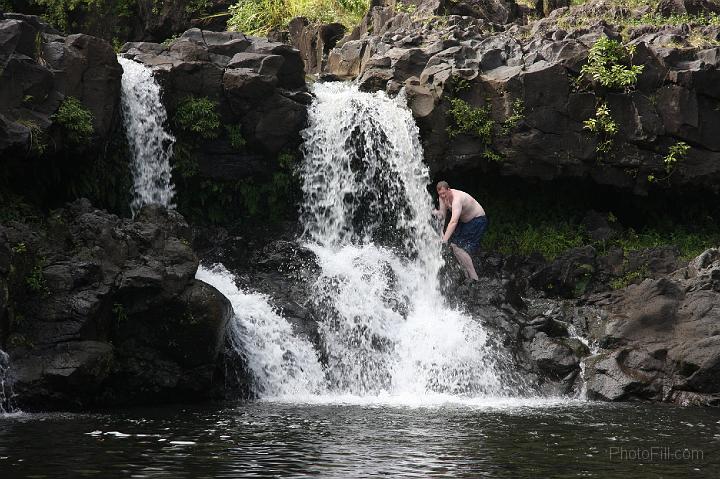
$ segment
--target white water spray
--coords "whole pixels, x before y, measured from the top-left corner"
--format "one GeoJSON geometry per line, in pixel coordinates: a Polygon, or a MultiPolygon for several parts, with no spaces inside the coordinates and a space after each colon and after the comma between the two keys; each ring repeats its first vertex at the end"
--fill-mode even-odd
{"type": "Polygon", "coordinates": [[[255,393],[261,397],[292,396],[318,394],[324,391],[323,371],[318,360],[317,353],[309,341],[293,335],[291,327],[269,304],[265,295],[243,291],[236,286],[233,275],[220,265],[209,268],[201,265],[195,277],[213,286],[230,300],[235,316],[229,327],[228,336],[234,349],[243,355],[255,381],[255,393]]]}
{"type": "Polygon", "coordinates": [[[123,69],[121,88],[122,94],[121,99],[124,124],[131,154],[133,158],[132,167],[134,185],[131,209],[133,216],[145,204],[155,203],[171,207],[174,194],[171,179],[170,159],[175,138],[163,128],[168,115],[160,99],[161,90],[150,69],[140,63],[121,57],[117,58],[123,69]]]}

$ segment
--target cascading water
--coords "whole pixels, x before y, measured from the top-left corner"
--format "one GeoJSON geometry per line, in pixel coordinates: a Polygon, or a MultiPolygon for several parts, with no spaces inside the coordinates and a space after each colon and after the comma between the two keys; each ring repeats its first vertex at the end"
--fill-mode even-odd
{"type": "Polygon", "coordinates": [[[196,275],[197,278],[213,286],[230,300],[236,315],[235,319],[229,326],[228,336],[232,342],[231,346],[244,357],[255,381],[255,393],[263,397],[318,394],[324,390],[323,372],[312,344],[303,338],[294,336],[290,325],[269,305],[267,297],[261,294],[242,291],[235,284],[234,276],[221,265],[215,265],[211,269],[201,265],[196,275]]]}
{"type": "Polygon", "coordinates": [[[4,351],[0,350],[0,413],[6,413],[14,411],[13,400],[13,392],[11,379],[9,373],[10,368],[9,357],[4,351]]]}
{"type": "Polygon", "coordinates": [[[305,159],[302,168],[305,201],[303,219],[308,245],[317,255],[322,271],[315,285],[316,299],[325,313],[320,320],[320,333],[327,362],[326,373],[331,391],[357,394],[424,395],[435,393],[470,396],[485,395],[502,395],[514,392],[503,379],[510,363],[504,353],[489,347],[487,334],[479,322],[460,311],[448,307],[438,288],[438,274],[443,264],[439,234],[431,221],[432,198],[428,194],[429,174],[424,164],[418,129],[402,95],[390,100],[383,92],[368,94],[348,84],[331,83],[315,85],[316,100],[309,111],[309,127],[304,131],[305,159]]]}
{"type": "Polygon", "coordinates": [[[150,69],[139,63],[123,57],[117,57],[123,69],[121,85],[121,96],[122,110],[127,139],[133,159],[132,166],[134,186],[131,207],[133,215],[145,204],[155,203],[170,207],[175,194],[171,183],[171,171],[169,162],[175,138],[163,128],[168,115],[160,99],[161,90],[150,69]]]}
{"type": "Polygon", "coordinates": [[[443,265],[440,240],[431,218],[432,201],[425,188],[430,182],[415,124],[403,96],[391,100],[383,93],[366,94],[349,84],[327,83],[314,86],[315,100],[309,111],[309,126],[304,132],[305,158],[301,170],[305,200],[302,217],[306,246],[315,253],[321,270],[313,285],[315,310],[323,312],[318,319],[321,351],[317,353],[310,342],[293,334],[291,326],[258,295],[238,290],[231,275],[221,267],[199,269],[197,277],[217,287],[232,303],[237,317],[230,333],[254,376],[257,394],[264,398],[293,397],[358,397],[417,402],[432,398],[498,397],[519,394],[507,353],[490,345],[490,339],[479,321],[447,305],[438,287],[438,273],[443,265]]]}

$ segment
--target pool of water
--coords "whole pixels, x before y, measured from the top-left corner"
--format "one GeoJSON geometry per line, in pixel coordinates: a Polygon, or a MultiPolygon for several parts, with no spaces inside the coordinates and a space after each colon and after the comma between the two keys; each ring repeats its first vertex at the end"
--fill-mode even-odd
{"type": "Polygon", "coordinates": [[[130,477],[215,478],[266,477],[617,477],[625,473],[634,478],[677,477],[720,477],[720,411],[714,409],[686,408],[653,404],[609,404],[578,401],[528,400],[487,400],[417,404],[386,400],[361,401],[348,398],[302,402],[257,402],[126,410],[105,414],[35,414],[17,413],[0,416],[0,477],[130,477]]]}

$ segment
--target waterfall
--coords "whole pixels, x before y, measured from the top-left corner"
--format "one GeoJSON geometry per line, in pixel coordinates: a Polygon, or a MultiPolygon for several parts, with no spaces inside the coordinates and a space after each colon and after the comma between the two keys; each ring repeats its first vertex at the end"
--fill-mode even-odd
{"type": "Polygon", "coordinates": [[[291,327],[270,305],[266,296],[241,290],[236,286],[233,275],[219,264],[209,268],[201,265],[195,277],[213,286],[229,299],[235,313],[235,319],[230,323],[228,334],[232,347],[244,357],[255,382],[254,386],[256,395],[263,397],[292,396],[318,394],[324,390],[324,378],[317,354],[310,342],[293,335],[291,327]]]}
{"type": "Polygon", "coordinates": [[[4,351],[0,350],[0,413],[6,413],[14,411],[13,400],[14,392],[13,394],[12,384],[9,372],[10,368],[9,357],[4,351]]]}
{"type": "Polygon", "coordinates": [[[391,100],[383,92],[361,93],[355,85],[328,83],[314,86],[316,99],[309,111],[309,127],[303,132],[305,157],[301,170],[304,191],[303,220],[307,246],[317,254],[322,271],[315,284],[315,298],[325,315],[320,319],[320,335],[327,360],[326,373],[331,391],[362,395],[373,394],[422,395],[437,393],[468,396],[509,394],[515,392],[503,378],[510,367],[508,355],[490,345],[490,339],[479,321],[447,305],[438,287],[438,273],[443,264],[439,233],[431,221],[432,201],[427,191],[430,181],[419,139],[419,132],[403,95],[391,100]]]}
{"type": "Polygon", "coordinates": [[[311,284],[321,344],[315,345],[293,334],[289,323],[268,305],[268,297],[237,289],[231,275],[221,267],[201,268],[197,277],[217,287],[232,302],[236,317],[229,332],[238,350],[246,359],[260,397],[373,398],[417,402],[510,396],[521,393],[515,385],[509,354],[493,342],[479,320],[447,304],[438,287],[438,273],[443,265],[438,227],[431,222],[432,200],[426,189],[430,183],[417,128],[402,94],[393,100],[382,93],[365,93],[348,84],[328,83],[314,85],[315,100],[309,110],[309,126],[302,133],[304,141],[304,161],[300,169],[304,199],[302,215],[304,245],[315,253],[321,271],[311,284]]]}
{"type": "Polygon", "coordinates": [[[133,216],[143,205],[155,203],[171,207],[174,194],[171,179],[170,159],[175,139],[163,126],[167,120],[167,114],[160,98],[161,90],[150,69],[140,63],[121,57],[117,58],[123,69],[121,85],[121,102],[125,130],[132,157],[132,169],[134,185],[131,209],[133,216]]]}

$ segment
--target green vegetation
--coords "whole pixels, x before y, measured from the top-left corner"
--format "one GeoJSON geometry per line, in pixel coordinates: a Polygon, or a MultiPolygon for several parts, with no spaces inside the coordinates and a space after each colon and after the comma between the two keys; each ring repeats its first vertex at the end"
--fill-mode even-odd
{"type": "Polygon", "coordinates": [[[485,107],[475,107],[463,100],[458,98],[450,98],[451,109],[448,112],[455,123],[446,128],[451,139],[459,134],[466,134],[473,135],[479,138],[488,146],[492,140],[492,135],[495,123],[491,116],[491,108],[489,105],[485,107]]]}
{"type": "Polygon", "coordinates": [[[629,271],[623,275],[613,279],[610,283],[611,288],[616,290],[624,288],[636,282],[646,278],[650,275],[647,267],[648,266],[644,265],[642,267],[636,270],[629,271]]]}
{"type": "Polygon", "coordinates": [[[94,132],[93,121],[93,115],[79,100],[71,96],[69,96],[64,99],[54,117],[55,122],[64,129],[70,142],[79,145],[85,145],[89,143],[92,138],[94,132]]]}
{"type": "Polygon", "coordinates": [[[643,72],[643,65],[632,65],[632,56],[635,49],[634,45],[626,46],[619,42],[603,36],[590,48],[587,63],[581,68],[581,74],[586,75],[605,87],[613,89],[628,89],[636,84],[638,75],[643,72]]]}
{"type": "Polygon", "coordinates": [[[30,143],[29,147],[32,154],[39,156],[43,155],[47,147],[47,136],[37,123],[31,120],[18,120],[17,123],[27,127],[30,133],[30,143]]]}
{"type": "Polygon", "coordinates": [[[666,176],[657,179],[654,175],[648,175],[647,179],[650,182],[668,180],[673,173],[678,163],[684,161],[687,157],[687,153],[691,147],[688,144],[682,141],[678,141],[670,147],[667,155],[662,159],[665,166],[665,170],[666,176]]]}
{"type": "Polygon", "coordinates": [[[478,137],[483,143],[485,147],[483,153],[483,157],[489,161],[496,162],[501,162],[503,159],[501,155],[491,149],[490,147],[495,126],[495,122],[492,118],[490,105],[483,107],[475,107],[460,98],[450,98],[451,107],[449,113],[453,120],[454,125],[449,125],[446,130],[450,138],[453,138],[459,134],[465,134],[478,137]]]}
{"type": "Polygon", "coordinates": [[[507,135],[511,133],[517,126],[525,117],[524,103],[522,99],[515,99],[512,104],[512,111],[511,115],[502,122],[501,127],[501,132],[503,135],[507,135]]]}
{"type": "Polygon", "coordinates": [[[38,260],[33,268],[31,272],[25,280],[26,284],[31,291],[38,293],[47,291],[45,280],[43,273],[43,265],[44,261],[38,260]]]}
{"type": "Polygon", "coordinates": [[[598,142],[595,150],[601,155],[608,155],[612,150],[614,142],[614,137],[618,131],[618,128],[612,117],[607,103],[602,103],[597,108],[595,117],[584,121],[584,128],[598,135],[598,142]]]}
{"type": "Polygon", "coordinates": [[[216,110],[217,102],[213,101],[206,97],[198,97],[190,96],[183,99],[178,106],[174,119],[175,124],[182,130],[195,134],[205,139],[212,139],[217,138],[220,125],[220,119],[216,110]]]}
{"type": "Polygon", "coordinates": [[[121,324],[127,321],[127,314],[125,310],[124,305],[120,303],[114,303],[112,310],[113,315],[117,324],[121,324]]]}
{"type": "Polygon", "coordinates": [[[241,0],[229,8],[230,18],[227,23],[229,29],[243,32],[252,35],[264,35],[273,30],[284,29],[292,18],[302,16],[314,23],[325,23],[338,22],[350,28],[359,23],[369,8],[369,0],[241,0]]]}
{"type": "Polygon", "coordinates": [[[570,248],[591,245],[602,255],[616,247],[621,248],[625,253],[668,245],[677,247],[682,257],[688,259],[696,256],[706,249],[720,244],[720,224],[716,220],[720,215],[717,199],[708,199],[704,196],[666,196],[658,193],[638,201],[631,193],[607,196],[600,190],[589,191],[587,187],[570,182],[533,185],[523,181],[486,176],[478,179],[477,184],[450,181],[453,186],[469,192],[480,201],[488,213],[489,225],[480,250],[501,252],[506,255],[528,255],[538,253],[551,260],[570,248]],[[618,229],[616,235],[605,241],[596,241],[591,238],[582,223],[588,210],[606,211],[609,224],[618,229]]]}
{"type": "Polygon", "coordinates": [[[243,151],[246,146],[246,141],[242,134],[241,125],[226,125],[226,129],[229,141],[233,149],[239,151],[243,151]]]}
{"type": "Polygon", "coordinates": [[[40,7],[43,11],[42,16],[53,26],[63,31],[77,30],[83,28],[77,22],[83,18],[83,13],[100,12],[112,12],[115,16],[120,17],[128,18],[134,15],[137,10],[137,0],[30,0],[30,4],[40,7]]]}

